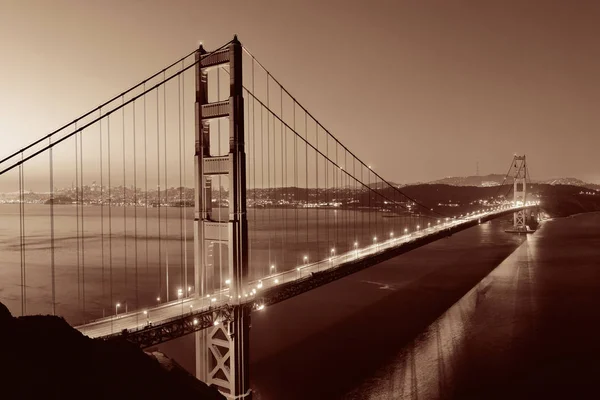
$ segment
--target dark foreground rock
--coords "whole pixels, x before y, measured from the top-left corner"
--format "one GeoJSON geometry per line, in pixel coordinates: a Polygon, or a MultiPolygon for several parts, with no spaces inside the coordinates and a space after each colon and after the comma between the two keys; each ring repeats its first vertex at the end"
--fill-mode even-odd
{"type": "Polygon", "coordinates": [[[225,399],[218,392],[176,366],[165,370],[157,360],[157,354],[148,355],[132,344],[125,341],[114,341],[108,342],[87,338],[61,318],[52,316],[29,316],[14,318],[4,305],[0,302],[0,341],[2,348],[0,355],[0,399],[28,399],[32,398],[47,399],[166,399],[173,398],[206,399],[225,399]]]}

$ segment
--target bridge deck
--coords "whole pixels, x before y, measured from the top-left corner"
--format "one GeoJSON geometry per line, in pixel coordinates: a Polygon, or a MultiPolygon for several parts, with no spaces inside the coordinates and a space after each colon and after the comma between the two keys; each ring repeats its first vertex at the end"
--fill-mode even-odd
{"type": "Polygon", "coordinates": [[[531,206],[512,206],[471,215],[460,219],[452,220],[415,232],[398,237],[394,237],[371,245],[334,256],[329,259],[300,266],[293,270],[273,274],[262,280],[249,282],[239,302],[229,297],[228,289],[203,297],[191,297],[169,302],[144,310],[135,311],[101,319],[76,327],[82,333],[93,338],[118,335],[125,329],[132,335],[140,334],[147,338],[140,341],[142,347],[166,341],[207,327],[228,318],[231,304],[243,304],[259,309],[297,295],[398,255],[478,224],[531,206]],[[153,332],[150,340],[145,332],[153,332]],[[151,320],[152,327],[147,326],[151,320]]]}

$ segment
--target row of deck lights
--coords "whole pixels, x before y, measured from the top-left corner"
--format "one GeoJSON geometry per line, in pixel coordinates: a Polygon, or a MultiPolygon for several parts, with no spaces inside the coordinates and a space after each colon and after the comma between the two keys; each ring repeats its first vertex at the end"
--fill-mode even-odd
{"type": "MultiPolygon", "coordinates": [[[[261,289],[263,286],[262,280],[260,280],[255,288],[251,289],[251,295],[255,295],[257,293],[257,289],[261,289]]],[[[179,288],[177,292],[178,299],[182,300],[182,311],[183,309],[183,289],[179,288]]],[[[331,254],[330,260],[332,263],[336,252],[335,248],[331,248],[330,252],[331,254]]],[[[307,255],[303,256],[304,266],[308,265],[309,257],[307,255]]],[[[115,315],[118,315],[118,310],[122,304],[116,302],[115,309],[115,315]]],[[[356,256],[358,256],[358,242],[354,242],[354,248],[356,252],[356,256]]],[[[148,311],[144,310],[143,312],[149,323],[148,311]]],[[[377,247],[377,236],[373,236],[373,242],[377,247]]],[[[270,269],[272,273],[275,272],[275,265],[271,265],[270,269]]],[[[160,304],[161,300],[160,296],[156,297],[157,304],[160,304]]],[[[394,237],[393,231],[389,235],[392,241],[394,237]]],[[[275,278],[273,283],[278,284],[279,283],[279,279],[275,278]]],[[[225,281],[227,285],[231,284],[230,278],[225,281]]],[[[188,287],[188,295],[191,293],[192,287],[188,287]]],[[[264,304],[257,307],[259,310],[264,308],[264,304]]],[[[403,233],[408,234],[408,228],[405,228],[403,233]]],[[[216,297],[211,298],[211,302],[216,302],[216,297]]],[[[301,267],[297,267],[297,271],[301,272],[301,267]]],[[[420,225],[417,225],[416,229],[420,230],[420,225]]],[[[194,324],[197,324],[197,319],[194,319],[194,324]]],[[[244,297],[248,297],[248,294],[244,293],[244,297]]],[[[238,295],[238,299],[243,296],[238,295]]],[[[215,320],[215,325],[219,324],[215,320]]],[[[206,298],[210,298],[209,294],[206,298]]],[[[190,309],[192,309],[192,305],[190,305],[190,309]]],[[[430,228],[430,223],[427,224],[430,228]]]]}
{"type": "MultiPolygon", "coordinates": [[[[257,294],[257,289],[261,289],[263,286],[262,280],[259,280],[257,286],[251,290],[251,296],[257,294]]],[[[180,287],[177,292],[178,298],[182,300],[183,295],[183,291],[180,287]]],[[[304,266],[308,265],[309,257],[307,255],[303,256],[304,266]]],[[[331,255],[330,259],[332,262],[336,251],[334,247],[330,251],[331,255]]],[[[358,243],[356,240],[353,245],[358,257],[358,243]]],[[[118,315],[118,310],[121,305],[120,303],[116,303],[115,310],[115,314],[118,315]]],[[[271,265],[270,270],[273,274],[276,270],[275,265],[271,265]]],[[[259,311],[265,308],[264,304],[256,306],[259,311]]],[[[394,240],[394,232],[389,232],[390,240],[394,240]]],[[[377,236],[373,236],[373,242],[377,247],[377,236]]],[[[149,323],[148,315],[148,311],[144,310],[143,312],[149,323]]],[[[274,279],[275,284],[279,284],[279,278],[274,279]]],[[[405,235],[408,235],[408,228],[404,228],[405,235]]],[[[195,318],[192,323],[195,325],[199,322],[195,318]]],[[[228,286],[231,282],[228,278],[225,282],[228,286]]],[[[157,303],[160,303],[161,297],[156,297],[157,303]]],[[[216,297],[211,298],[211,302],[216,302],[216,297]]],[[[191,292],[192,288],[188,286],[188,294],[191,292]]],[[[416,225],[416,230],[420,230],[420,225],[416,225]]],[[[301,267],[297,267],[297,271],[301,272],[301,267]]],[[[215,321],[213,325],[218,325],[219,321],[215,321]]],[[[244,293],[244,297],[248,297],[248,294],[244,293]]],[[[428,227],[431,227],[431,223],[428,223],[428,227]]],[[[210,294],[206,296],[210,299],[210,294]]],[[[238,299],[243,296],[238,295],[238,299]]],[[[438,225],[441,221],[437,220],[438,225]]],[[[192,305],[190,305],[190,309],[192,309],[192,305]]],[[[449,217],[445,219],[448,221],[449,217]]],[[[475,215],[475,212],[471,213],[475,215]]]]}
{"type": "MultiPolygon", "coordinates": [[[[257,294],[257,289],[261,289],[263,287],[263,283],[260,280],[256,287],[251,290],[250,294],[251,296],[257,294]]],[[[306,254],[303,258],[304,265],[301,268],[300,266],[295,269],[300,272],[303,267],[308,265],[309,259],[306,254]]],[[[336,249],[332,247],[330,251],[331,255],[330,259],[333,263],[333,259],[335,256],[336,249]]],[[[378,239],[377,236],[373,236],[373,242],[377,247],[378,243],[378,239]]],[[[354,242],[354,248],[357,253],[356,255],[358,256],[358,242],[354,242]]],[[[182,298],[183,293],[182,289],[178,289],[178,298],[182,298]]],[[[270,266],[270,270],[273,274],[276,269],[274,264],[270,266]]],[[[394,232],[389,232],[390,240],[394,240],[394,232]]],[[[273,283],[278,284],[279,283],[279,279],[275,278],[273,283]]],[[[232,282],[228,279],[224,282],[228,285],[232,282]]],[[[408,234],[408,228],[405,228],[404,231],[405,235],[408,234]]],[[[216,302],[217,298],[211,298],[211,302],[216,302]]],[[[416,230],[420,230],[420,225],[416,225],[416,230]]],[[[117,303],[116,312],[120,306],[120,303],[117,303]]],[[[157,302],[161,303],[160,302],[160,297],[157,297],[157,302]]],[[[428,228],[431,228],[431,223],[428,223],[428,228]]],[[[191,292],[191,287],[189,287],[187,292],[191,292]]],[[[244,293],[244,297],[248,297],[248,294],[244,293]]],[[[264,308],[264,305],[258,307],[260,309],[264,308]]],[[[242,297],[241,295],[238,295],[238,299],[242,297]]],[[[437,220],[438,224],[442,221],[437,220]]],[[[210,295],[207,295],[207,298],[210,298],[210,295]]],[[[449,217],[445,219],[448,221],[449,217]]],[[[146,311],[143,313],[147,315],[146,311]]],[[[475,212],[471,213],[475,215],[475,212]]]]}
{"type": "MultiPolygon", "coordinates": [[[[257,286],[251,290],[250,295],[254,295],[257,293],[257,289],[261,289],[263,286],[262,280],[259,280],[257,286]]],[[[308,266],[309,259],[307,255],[303,255],[304,266],[295,268],[299,273],[302,267],[308,266]]],[[[331,254],[330,260],[332,263],[335,256],[336,250],[335,248],[331,248],[330,252],[331,254]]],[[[478,210],[464,215],[465,217],[482,213],[482,210],[478,210]]],[[[178,298],[182,300],[183,296],[183,291],[180,287],[177,292],[178,298]]],[[[358,243],[356,240],[353,245],[357,258],[358,256],[358,243]]],[[[118,315],[118,311],[122,303],[116,303],[115,308],[115,315],[118,315]]],[[[506,209],[511,206],[502,206],[491,209],[494,210],[506,209]]],[[[273,263],[270,267],[271,274],[272,273],[276,272],[276,268],[273,263]]],[[[378,239],[375,235],[372,240],[377,248],[378,239]]],[[[390,240],[394,240],[394,232],[389,232],[390,240]]],[[[258,305],[256,309],[260,310],[264,309],[265,305],[258,305]]],[[[144,309],[143,313],[148,319],[148,311],[144,309]]],[[[228,285],[232,284],[231,281],[228,279],[224,282],[228,285]]],[[[404,234],[408,235],[408,228],[404,228],[404,234]]],[[[275,278],[273,283],[278,284],[279,283],[279,279],[275,278]]],[[[157,296],[156,300],[160,305],[161,298],[157,296]]],[[[188,287],[188,296],[190,293],[193,287],[188,287]]],[[[197,319],[192,320],[195,326],[198,322],[197,319]]],[[[216,302],[216,297],[211,298],[211,302],[216,302]]],[[[450,218],[446,216],[445,220],[447,224],[450,218]]],[[[420,230],[420,225],[416,225],[416,230],[420,230]]],[[[219,321],[215,321],[213,325],[218,325],[219,321]]],[[[432,227],[430,221],[428,224],[428,228],[432,227]]],[[[248,294],[244,293],[243,297],[248,297],[248,294]]],[[[442,220],[437,220],[438,225],[442,220]]],[[[243,296],[238,295],[238,299],[243,296]]],[[[462,213],[459,218],[463,217],[462,213]]],[[[455,215],[452,219],[456,219],[455,215]]],[[[209,294],[206,298],[210,298],[209,294]]],[[[190,304],[190,310],[192,307],[190,304]]]]}
{"type": "MultiPolygon", "coordinates": [[[[263,283],[260,280],[256,287],[251,290],[250,295],[254,295],[257,293],[257,289],[261,289],[263,287],[263,283]]],[[[330,251],[331,255],[330,259],[332,262],[335,255],[336,249],[332,247],[330,251]]],[[[178,298],[182,300],[183,291],[180,287],[177,292],[178,298]]],[[[308,265],[309,259],[307,255],[303,256],[304,265],[303,267],[308,265]]],[[[358,257],[358,242],[354,242],[353,245],[358,257]]],[[[373,236],[373,242],[377,247],[378,243],[378,239],[377,236],[373,236]]],[[[394,232],[389,232],[390,240],[394,240],[394,232]]],[[[270,269],[273,274],[276,270],[275,265],[271,265],[270,269]]],[[[231,285],[231,281],[228,279],[224,282],[228,285],[231,285]]],[[[116,313],[117,314],[120,303],[116,303],[116,313]]],[[[275,278],[273,283],[278,284],[279,283],[279,279],[275,278]]],[[[156,300],[160,305],[161,298],[157,296],[156,300]]],[[[211,298],[211,302],[215,302],[217,301],[216,297],[211,298]]],[[[408,234],[408,228],[405,228],[404,231],[405,235],[408,234]]],[[[295,269],[300,272],[302,268],[300,266],[295,269]]],[[[416,230],[420,230],[420,225],[416,225],[416,230]]],[[[191,291],[192,287],[188,287],[188,295],[191,291]]],[[[244,293],[243,297],[248,297],[248,294],[244,293]]],[[[428,227],[430,227],[432,223],[428,223],[428,227]]],[[[242,297],[242,295],[238,295],[238,299],[242,297]]],[[[147,311],[144,311],[144,314],[147,315],[147,311]]],[[[210,295],[207,295],[207,298],[210,298],[210,295]]],[[[260,309],[264,308],[264,304],[260,309]]],[[[192,308],[191,304],[189,308],[192,308]]],[[[440,221],[438,219],[438,224],[440,221]]]]}

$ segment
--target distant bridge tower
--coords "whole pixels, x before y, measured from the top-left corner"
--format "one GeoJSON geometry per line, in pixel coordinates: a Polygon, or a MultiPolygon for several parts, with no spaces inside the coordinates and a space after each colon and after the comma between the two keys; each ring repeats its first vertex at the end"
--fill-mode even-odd
{"type": "MultiPolygon", "coordinates": [[[[527,190],[526,183],[527,178],[526,157],[525,155],[519,156],[515,154],[513,161],[513,166],[515,171],[514,180],[514,205],[526,205],[527,190]]],[[[514,223],[513,230],[519,232],[527,232],[528,228],[526,224],[526,209],[522,209],[514,213],[514,223]]]]}
{"type": "MultiPolygon", "coordinates": [[[[199,379],[210,385],[216,386],[228,399],[251,399],[249,383],[249,329],[250,309],[239,304],[248,273],[248,233],[246,209],[246,170],[242,81],[242,46],[235,36],[233,41],[221,50],[207,54],[201,45],[196,54],[196,127],[195,152],[195,179],[194,260],[196,295],[204,297],[219,288],[229,287],[229,304],[234,306],[230,321],[223,321],[208,329],[196,332],[196,374],[199,379]],[[230,83],[230,97],[209,102],[209,70],[229,63],[230,83]],[[212,185],[217,190],[228,189],[228,206],[212,202],[212,185]],[[214,122],[220,119],[226,120],[229,130],[227,138],[217,139],[221,134],[220,130],[211,134],[210,128],[218,125],[214,122]],[[218,142],[229,143],[228,153],[220,153],[218,142]],[[227,256],[215,256],[219,251],[227,256]]],[[[211,90],[213,97],[218,95],[213,86],[211,90]]]]}

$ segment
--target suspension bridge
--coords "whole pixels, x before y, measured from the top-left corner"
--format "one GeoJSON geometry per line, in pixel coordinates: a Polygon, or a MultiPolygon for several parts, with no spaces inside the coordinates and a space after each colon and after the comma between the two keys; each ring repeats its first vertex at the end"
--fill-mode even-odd
{"type": "Polygon", "coordinates": [[[525,156],[514,156],[507,177],[512,179],[513,200],[498,201],[461,215],[447,215],[410,197],[374,171],[326,129],[236,38],[208,53],[202,46],[126,91],[0,161],[0,241],[3,245],[0,300],[16,314],[52,314],[61,316],[87,336],[108,339],[121,335],[145,348],[192,333],[196,334],[196,373],[198,378],[216,387],[229,398],[250,398],[248,345],[251,313],[444,237],[503,215],[514,214],[514,232],[528,232],[526,211],[536,204],[526,199],[528,175],[525,156]]]}

